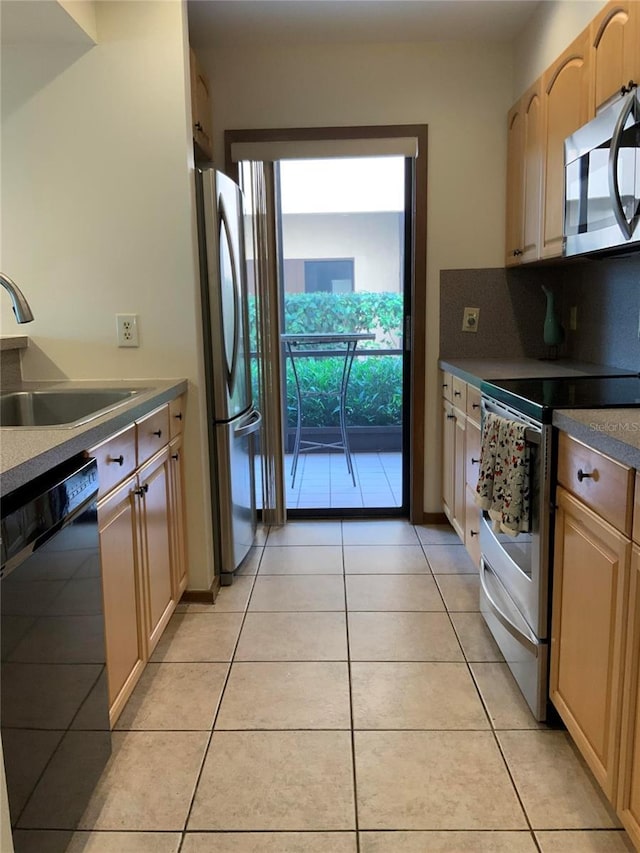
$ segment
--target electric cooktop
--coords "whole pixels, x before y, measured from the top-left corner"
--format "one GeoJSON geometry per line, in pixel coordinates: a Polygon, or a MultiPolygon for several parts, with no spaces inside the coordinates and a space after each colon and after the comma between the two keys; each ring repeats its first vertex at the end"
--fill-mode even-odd
{"type": "Polygon", "coordinates": [[[632,374],[620,376],[576,376],[560,378],[521,379],[499,380],[481,383],[482,393],[509,406],[514,410],[544,423],[550,423],[553,409],[592,408],[629,408],[640,407],[640,376],[632,374]]]}

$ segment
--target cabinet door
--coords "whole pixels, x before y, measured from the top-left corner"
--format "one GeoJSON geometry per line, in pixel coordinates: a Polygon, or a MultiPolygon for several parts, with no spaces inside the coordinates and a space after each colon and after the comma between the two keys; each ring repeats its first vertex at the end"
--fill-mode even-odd
{"type": "Polygon", "coordinates": [[[137,521],[135,512],[134,493],[136,478],[132,477],[99,503],[98,509],[104,604],[106,646],[110,712],[110,721],[113,726],[143,669],[146,658],[146,643],[143,614],[143,596],[137,521]]]}
{"type": "Polygon", "coordinates": [[[174,600],[178,601],[187,584],[187,567],[184,508],[184,477],[183,454],[183,437],[180,435],[171,441],[170,448],[171,498],[170,515],[173,555],[173,572],[174,600]]]}
{"type": "Polygon", "coordinates": [[[640,657],[640,547],[634,546],[632,551],[628,623],[626,644],[623,725],[620,755],[619,797],[617,807],[618,813],[636,848],[640,848],[640,657]]]}
{"type": "Polygon", "coordinates": [[[170,486],[169,447],[167,446],[139,471],[140,493],[138,497],[140,510],[141,528],[144,550],[144,571],[147,595],[146,624],[149,652],[151,654],[171,615],[174,605],[172,574],[172,545],[170,531],[170,486]]]}
{"type": "Polygon", "coordinates": [[[542,95],[542,82],[540,78],[528,91],[522,99],[524,132],[523,147],[523,215],[522,262],[538,260],[540,251],[541,203],[542,189],[542,95]]]}
{"type": "Polygon", "coordinates": [[[625,622],[631,544],[629,540],[559,486],[557,491],[551,652],[550,697],[598,781],[612,802],[616,794],[621,704],[623,635],[625,622]]]}
{"type": "Polygon", "coordinates": [[[637,2],[626,2],[609,2],[590,24],[590,36],[592,51],[593,108],[594,112],[632,80],[640,84],[640,10],[637,2]]]}
{"type": "Polygon", "coordinates": [[[523,219],[524,157],[524,120],[522,108],[522,99],[510,111],[508,115],[507,160],[507,180],[505,266],[512,266],[520,263],[523,249],[523,219]]]}
{"type": "Polygon", "coordinates": [[[562,255],[563,244],[564,190],[564,140],[589,119],[589,86],[588,65],[589,45],[588,32],[580,35],[543,76],[543,104],[544,126],[543,147],[545,154],[543,176],[542,239],[540,257],[556,257],[562,255]]]}
{"type": "Polygon", "coordinates": [[[209,81],[199,65],[193,50],[190,49],[190,70],[192,117],[193,138],[203,152],[210,160],[213,156],[213,152],[211,128],[211,102],[209,81]]]}
{"type": "Polygon", "coordinates": [[[466,431],[466,415],[454,408],[455,419],[454,454],[455,461],[454,470],[454,516],[451,522],[463,543],[465,539],[466,475],[466,445],[465,441],[466,431]]]}
{"type": "Polygon", "coordinates": [[[455,416],[453,407],[445,398],[443,402],[442,417],[442,439],[443,443],[442,462],[442,488],[443,510],[451,522],[454,515],[454,488],[455,466],[455,416]]]}

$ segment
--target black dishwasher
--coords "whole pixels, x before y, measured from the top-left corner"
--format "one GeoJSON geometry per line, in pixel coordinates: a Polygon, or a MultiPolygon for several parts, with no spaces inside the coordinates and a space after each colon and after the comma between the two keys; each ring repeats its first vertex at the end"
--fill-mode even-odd
{"type": "Polygon", "coordinates": [[[105,655],[103,604],[96,501],[98,485],[96,461],[79,455],[2,498],[1,510],[0,625],[1,639],[0,692],[0,723],[10,812],[15,851],[38,849],[34,831],[59,830],[47,834],[47,851],[64,852],[111,752],[105,655]]]}

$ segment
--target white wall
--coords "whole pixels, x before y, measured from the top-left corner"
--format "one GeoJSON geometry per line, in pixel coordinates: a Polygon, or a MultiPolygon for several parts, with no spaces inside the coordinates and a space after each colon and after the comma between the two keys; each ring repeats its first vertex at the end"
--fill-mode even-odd
{"type": "Polygon", "coordinates": [[[503,266],[504,249],[505,179],[506,138],[505,117],[512,99],[512,56],[510,46],[453,43],[355,44],[255,47],[233,47],[197,52],[212,82],[215,158],[223,166],[223,133],[224,129],[312,126],[427,123],[429,127],[428,181],[427,372],[425,511],[441,511],[437,373],[439,313],[439,274],[441,269],[503,266]]]}
{"type": "MultiPolygon", "coordinates": [[[[22,287],[37,318],[26,330],[33,342],[23,361],[24,378],[57,379],[187,377],[190,383],[186,441],[187,506],[191,588],[208,588],[213,577],[212,537],[205,477],[208,469],[202,382],[199,373],[199,322],[192,194],[191,151],[185,10],[181,1],[103,2],[95,5],[99,44],[89,49],[65,46],[20,45],[2,48],[2,208],[0,268],[22,287]],[[117,349],[114,314],[123,312],[139,314],[141,348],[117,349]]],[[[16,334],[16,324],[3,294],[1,326],[3,334],[16,334]]]]}
{"type": "Polygon", "coordinates": [[[524,30],[514,42],[514,73],[513,102],[549,67],[562,52],[586,27],[595,16],[606,4],[607,0],[546,0],[538,6],[524,30]]]}
{"type": "MultiPolygon", "coordinates": [[[[286,214],[282,217],[283,250],[286,259],[354,258],[354,287],[355,291],[398,292],[402,290],[401,264],[403,251],[403,215],[396,212],[374,213],[286,214]]],[[[301,282],[301,290],[305,285],[301,282]]]]}

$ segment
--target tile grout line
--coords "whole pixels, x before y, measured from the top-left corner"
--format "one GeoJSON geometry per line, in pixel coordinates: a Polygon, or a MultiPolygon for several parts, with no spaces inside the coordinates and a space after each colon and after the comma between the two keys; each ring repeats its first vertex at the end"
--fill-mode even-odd
{"type": "Polygon", "coordinates": [[[345,615],[347,666],[349,695],[350,729],[354,807],[356,853],[360,853],[360,838],[358,804],[358,793],[356,767],[355,732],[354,725],[353,700],[350,642],[349,625],[349,612],[347,592],[347,575],[345,570],[344,549],[344,531],[342,520],[340,524],[341,536],[341,541],[344,595],[345,605],[345,615]]]}
{"type": "MultiPolygon", "coordinates": [[[[181,851],[186,838],[187,827],[190,819],[205,765],[215,731],[215,725],[219,715],[230,676],[235,656],[248,611],[249,605],[264,553],[264,543],[261,553],[253,580],[251,590],[246,603],[237,637],[230,658],[227,672],[219,698],[209,734],[194,786],[193,792],[185,820],[180,843],[177,853],[181,851]]],[[[270,528],[264,541],[268,540],[270,528]]]]}

